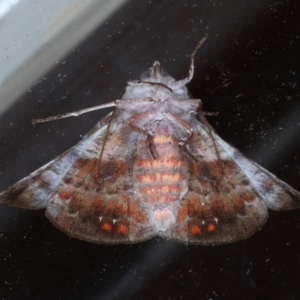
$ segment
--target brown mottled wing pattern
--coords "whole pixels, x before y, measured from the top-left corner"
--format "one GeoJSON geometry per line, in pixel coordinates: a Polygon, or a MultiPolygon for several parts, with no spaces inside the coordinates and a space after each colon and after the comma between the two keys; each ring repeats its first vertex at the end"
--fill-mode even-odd
{"type": "Polygon", "coordinates": [[[98,123],[78,144],[57,158],[9,188],[8,190],[0,194],[0,204],[10,205],[33,209],[46,208],[46,215],[53,224],[71,236],[92,242],[109,244],[138,242],[152,237],[153,233],[147,217],[141,208],[133,192],[130,167],[136,144],[137,134],[126,125],[119,111],[117,109],[109,128],[109,132],[106,141],[105,137],[112,113],[98,123]],[[105,145],[100,162],[100,154],[105,140],[105,145]]]}
{"type": "Polygon", "coordinates": [[[164,234],[165,237],[184,242],[204,245],[228,243],[247,238],[262,227],[268,218],[267,207],[274,209],[289,209],[300,208],[300,193],[296,191],[261,167],[246,158],[234,148],[223,141],[220,137],[213,133],[214,144],[210,133],[206,127],[199,123],[194,125],[195,132],[188,146],[189,151],[199,160],[190,162],[190,171],[189,190],[183,198],[179,208],[176,225],[164,234]],[[218,156],[215,150],[217,146],[218,156]]]}

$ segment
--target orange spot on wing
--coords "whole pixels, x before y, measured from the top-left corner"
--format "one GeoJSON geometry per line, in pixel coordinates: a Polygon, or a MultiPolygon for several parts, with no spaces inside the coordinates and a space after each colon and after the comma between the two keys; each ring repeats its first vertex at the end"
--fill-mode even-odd
{"type": "Polygon", "coordinates": [[[120,224],[117,229],[117,232],[121,234],[125,234],[124,235],[128,233],[128,227],[124,224],[120,224]]]}
{"type": "Polygon", "coordinates": [[[101,227],[103,230],[108,232],[111,231],[112,227],[112,225],[106,222],[102,224],[101,227]]]}
{"type": "Polygon", "coordinates": [[[196,224],[190,224],[189,228],[189,232],[193,235],[196,235],[201,234],[202,230],[200,226],[196,224]]]}
{"type": "Polygon", "coordinates": [[[206,226],[206,228],[205,228],[207,233],[211,233],[215,231],[216,229],[216,225],[212,223],[208,223],[206,226]]]}

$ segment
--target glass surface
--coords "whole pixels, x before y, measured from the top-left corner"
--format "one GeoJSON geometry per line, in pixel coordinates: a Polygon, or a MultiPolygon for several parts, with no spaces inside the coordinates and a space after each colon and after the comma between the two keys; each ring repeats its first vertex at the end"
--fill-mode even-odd
{"type": "MultiPolygon", "coordinates": [[[[118,99],[129,79],[135,79],[157,59],[175,79],[186,77],[190,54],[199,40],[208,32],[210,37],[197,53],[195,61],[195,76],[188,86],[193,97],[202,99],[204,111],[219,111],[218,117],[209,117],[209,121],[221,137],[296,189],[300,191],[300,120],[300,102],[299,89],[300,77],[299,54],[300,25],[298,1],[210,1],[144,1],[132,0],[121,7],[103,24],[89,35],[66,56],[55,64],[53,69],[45,74],[2,115],[0,121],[0,191],[14,183],[76,144],[85,133],[111,110],[106,109],[81,116],[32,126],[30,120],[73,111],[118,99]]],[[[207,247],[180,244],[158,238],[138,244],[109,246],[92,244],[68,237],[49,223],[42,211],[30,211],[0,206],[0,299],[212,299],[300,299],[300,242],[299,211],[277,212],[270,211],[270,218],[262,230],[246,240],[227,245],[207,247]]]]}

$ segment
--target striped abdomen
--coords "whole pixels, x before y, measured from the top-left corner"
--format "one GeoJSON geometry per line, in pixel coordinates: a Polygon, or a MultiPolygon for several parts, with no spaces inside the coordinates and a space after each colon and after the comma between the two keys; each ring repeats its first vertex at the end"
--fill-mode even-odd
{"type": "Polygon", "coordinates": [[[139,143],[137,157],[134,162],[133,170],[134,190],[139,195],[141,200],[149,210],[148,214],[153,224],[157,226],[159,230],[166,230],[168,226],[175,222],[179,202],[188,189],[187,166],[187,162],[178,148],[178,143],[171,137],[160,135],[153,138],[154,147],[157,157],[154,159],[149,150],[149,144],[145,141],[139,143]]]}

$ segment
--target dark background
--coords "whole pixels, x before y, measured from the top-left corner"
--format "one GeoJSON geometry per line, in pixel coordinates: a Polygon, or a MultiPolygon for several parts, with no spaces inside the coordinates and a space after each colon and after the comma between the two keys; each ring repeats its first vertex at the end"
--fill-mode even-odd
{"type": "MultiPolygon", "coordinates": [[[[188,86],[194,97],[202,99],[205,111],[219,111],[219,117],[210,117],[209,121],[223,138],[295,188],[300,190],[300,100],[299,96],[300,70],[299,60],[300,46],[300,28],[299,1],[244,0],[220,1],[143,1],[135,0],[129,2],[115,13],[107,22],[90,35],[50,72],[17,101],[0,119],[1,136],[0,145],[0,190],[3,190],[77,143],[83,135],[107,113],[109,109],[90,113],[83,116],[32,126],[31,119],[64,113],[115,100],[123,90],[128,79],[135,79],[157,59],[177,80],[186,76],[190,53],[206,32],[211,35],[196,55],[194,80],[188,86]]],[[[0,207],[0,299],[220,299],[300,299],[300,211],[270,212],[269,220],[262,230],[247,240],[228,245],[209,247],[184,245],[157,239],[134,245],[103,246],[91,244],[70,238],[51,225],[44,216],[44,211],[27,211],[14,208],[0,207]]]]}

